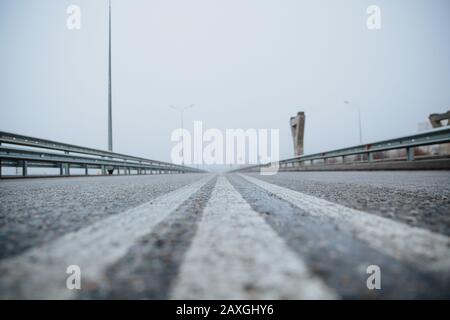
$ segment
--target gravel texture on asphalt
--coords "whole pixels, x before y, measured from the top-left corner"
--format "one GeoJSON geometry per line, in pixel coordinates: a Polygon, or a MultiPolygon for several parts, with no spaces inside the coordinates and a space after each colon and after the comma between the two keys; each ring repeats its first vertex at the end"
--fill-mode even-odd
{"type": "Polygon", "coordinates": [[[205,176],[204,174],[174,174],[172,175],[154,175],[99,177],[41,178],[0,181],[0,259],[18,254],[29,248],[48,242],[66,233],[74,231],[107,217],[137,206],[166,193],[198,180],[205,176]]]}
{"type": "MultiPolygon", "coordinates": [[[[343,298],[389,299],[450,298],[450,271],[425,271],[398,258],[383,253],[384,248],[374,248],[351,233],[345,232],[325,217],[318,219],[301,208],[285,201],[237,174],[224,175],[244,199],[264,220],[288,246],[290,252],[302,259],[310,271],[343,298]],[[379,265],[382,272],[382,290],[367,290],[367,265],[379,265]]],[[[49,243],[70,232],[76,231],[111,216],[121,213],[206,177],[205,173],[174,175],[50,178],[0,180],[0,259],[16,256],[30,248],[49,243]]],[[[445,235],[450,236],[450,171],[388,171],[371,172],[281,172],[273,176],[249,175],[273,184],[365,212],[445,235]]],[[[92,286],[88,283],[82,284],[84,289],[77,297],[83,299],[101,298],[150,299],[168,299],[184,258],[194,239],[217,180],[213,179],[193,194],[177,203],[166,217],[137,242],[133,242],[130,249],[106,268],[102,282],[92,286]]]]}
{"type": "Polygon", "coordinates": [[[168,299],[170,288],[176,276],[185,253],[189,247],[192,239],[195,234],[205,206],[211,194],[217,179],[213,179],[182,204],[177,210],[156,226],[154,231],[147,236],[142,237],[128,252],[125,256],[107,270],[103,281],[99,287],[86,287],[78,297],[82,299],[168,299]]]}
{"type": "Polygon", "coordinates": [[[274,230],[283,238],[290,247],[302,257],[309,269],[324,280],[326,284],[337,292],[342,298],[349,299],[361,298],[366,299],[389,299],[401,297],[405,299],[430,298],[450,298],[450,273],[424,273],[405,263],[400,262],[371,248],[351,235],[345,234],[330,221],[317,218],[260,188],[236,175],[227,175],[230,181],[254,210],[260,213],[274,230]],[[367,277],[366,268],[370,265],[378,265],[382,271],[382,290],[368,290],[366,284],[367,277]]]}
{"type": "Polygon", "coordinates": [[[355,209],[375,214],[414,226],[423,228],[446,235],[450,235],[450,171],[355,171],[351,172],[280,172],[271,176],[264,176],[253,173],[247,175],[284,187],[333,202],[355,209]]]}

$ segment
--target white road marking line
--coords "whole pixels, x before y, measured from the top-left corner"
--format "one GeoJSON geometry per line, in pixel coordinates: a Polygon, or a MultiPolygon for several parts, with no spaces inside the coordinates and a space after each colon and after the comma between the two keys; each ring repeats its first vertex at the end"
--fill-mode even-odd
{"type": "Polygon", "coordinates": [[[245,175],[239,174],[243,178],[314,216],[332,219],[340,229],[344,230],[380,252],[410,263],[421,269],[432,271],[450,271],[450,238],[427,230],[415,227],[376,215],[353,209],[312,196],[245,175]]]}
{"type": "Polygon", "coordinates": [[[78,231],[67,234],[56,240],[45,245],[31,249],[18,256],[0,262],[0,298],[62,299],[72,298],[77,290],[70,290],[66,288],[66,279],[70,275],[66,273],[66,268],[70,265],[78,265],[81,269],[82,285],[86,283],[94,284],[100,282],[106,268],[125,255],[128,249],[141,237],[151,232],[154,227],[203,186],[214,177],[208,176],[198,181],[158,197],[141,205],[97,222],[78,231]]]}
{"type": "Polygon", "coordinates": [[[336,294],[308,271],[304,263],[284,242],[257,212],[253,211],[250,206],[226,179],[222,175],[218,180],[210,198],[206,206],[196,234],[180,267],[179,274],[172,287],[171,298],[176,299],[329,299],[336,298],[336,294]]]}

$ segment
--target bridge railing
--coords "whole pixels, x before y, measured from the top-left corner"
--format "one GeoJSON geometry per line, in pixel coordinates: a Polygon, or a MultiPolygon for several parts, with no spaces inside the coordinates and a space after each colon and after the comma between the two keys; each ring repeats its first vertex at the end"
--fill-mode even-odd
{"type": "Polygon", "coordinates": [[[117,153],[74,145],[60,142],[0,131],[0,177],[2,177],[2,167],[22,167],[22,176],[28,176],[28,168],[59,168],[59,175],[66,176],[70,175],[70,168],[84,169],[84,174],[89,175],[89,169],[100,169],[103,175],[122,172],[125,174],[131,174],[131,170],[136,170],[138,174],[181,173],[195,173],[204,172],[203,170],[175,164],[117,153]]]}
{"type": "MultiPolygon", "coordinates": [[[[417,162],[433,159],[444,159],[440,166],[436,166],[436,168],[450,168],[449,164],[450,148],[450,126],[430,130],[407,136],[365,144],[318,153],[304,155],[282,160],[278,162],[279,169],[300,167],[311,169],[318,168],[326,169],[325,166],[338,165],[365,164],[364,168],[370,168],[374,164],[380,164],[391,161],[406,163],[419,163],[417,162]],[[435,155],[420,150],[420,147],[432,146],[430,145],[440,145],[445,152],[435,155]],[[403,150],[404,156],[390,157],[384,157],[380,156],[381,153],[393,150],[398,150],[401,155],[403,150]]],[[[275,163],[268,163],[266,164],[254,165],[241,168],[233,171],[248,171],[257,170],[263,167],[269,167],[277,164],[275,163]]],[[[404,168],[411,168],[412,166],[406,166],[404,168]]],[[[433,168],[431,164],[430,168],[433,168]]]]}

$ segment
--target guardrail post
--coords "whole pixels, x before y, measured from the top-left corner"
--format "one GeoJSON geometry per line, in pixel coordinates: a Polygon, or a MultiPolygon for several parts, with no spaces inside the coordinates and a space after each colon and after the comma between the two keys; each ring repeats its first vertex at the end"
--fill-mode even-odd
{"type": "Polygon", "coordinates": [[[22,164],[22,174],[23,176],[27,176],[27,161],[23,161],[22,164]]]}
{"type": "Polygon", "coordinates": [[[414,149],[415,151],[414,147],[408,147],[406,148],[407,154],[407,160],[409,161],[413,161],[414,159],[414,149]]]}

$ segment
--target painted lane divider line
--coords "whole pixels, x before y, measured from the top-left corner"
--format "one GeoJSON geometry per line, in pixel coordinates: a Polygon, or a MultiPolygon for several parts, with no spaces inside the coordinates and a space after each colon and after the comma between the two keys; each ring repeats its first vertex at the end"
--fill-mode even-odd
{"type": "Polygon", "coordinates": [[[337,297],[333,290],[329,288],[309,271],[299,256],[293,252],[260,215],[251,208],[225,177],[220,176],[205,208],[197,232],[182,262],[178,276],[172,287],[171,298],[176,299],[332,299],[337,297]]]}
{"type": "Polygon", "coordinates": [[[427,271],[450,272],[450,238],[424,229],[409,226],[403,223],[351,208],[286,188],[258,179],[240,173],[239,176],[316,217],[330,219],[340,228],[382,253],[402,261],[410,263],[416,267],[427,271]]]}
{"type": "Polygon", "coordinates": [[[0,280],[0,298],[51,299],[68,299],[73,298],[77,290],[69,290],[66,286],[66,268],[70,265],[76,265],[80,267],[83,285],[94,286],[102,280],[105,269],[124,256],[129,248],[141,237],[151,232],[153,228],[214,177],[208,176],[188,185],[167,193],[139,206],[99,221],[75,232],[69,233],[45,245],[33,248],[18,256],[10,258],[0,262],[0,272],[2,276],[0,280]]]}

